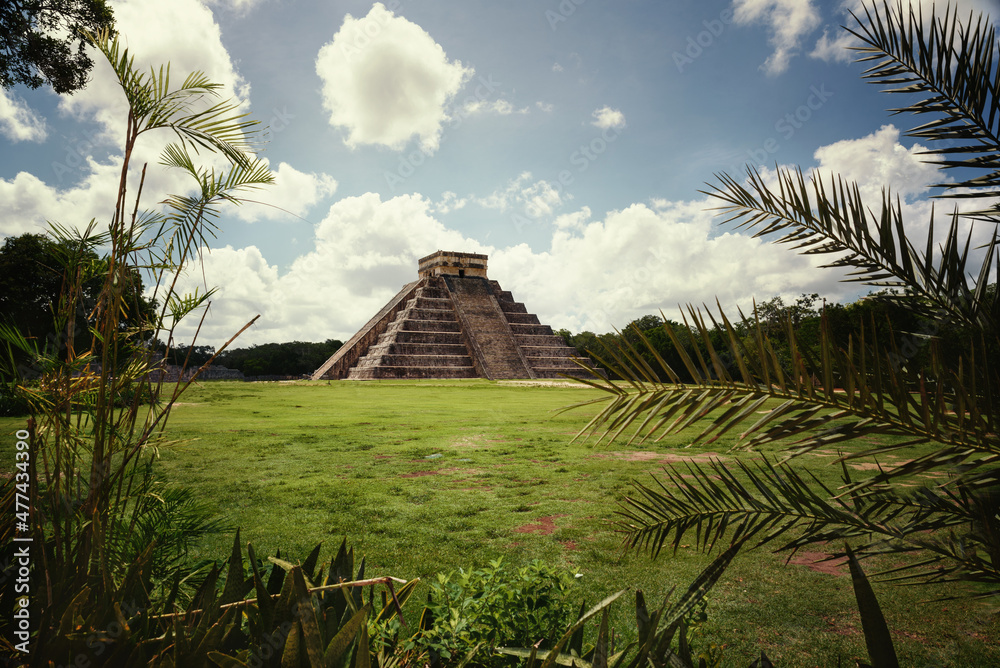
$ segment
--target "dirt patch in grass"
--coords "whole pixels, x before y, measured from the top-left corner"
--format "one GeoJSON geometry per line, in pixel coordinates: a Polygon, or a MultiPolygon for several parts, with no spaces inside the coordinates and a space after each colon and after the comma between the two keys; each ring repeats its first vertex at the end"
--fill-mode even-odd
{"type": "Polygon", "coordinates": [[[458,475],[463,475],[474,476],[481,475],[485,472],[481,469],[473,468],[464,468],[450,467],[441,469],[437,472],[441,474],[458,475]]]}
{"type": "Polygon", "coordinates": [[[826,560],[831,555],[821,552],[799,551],[790,559],[789,563],[794,565],[805,566],[813,571],[829,575],[839,576],[845,573],[844,567],[847,562],[847,557],[830,560],[826,560]]]}
{"type": "Polygon", "coordinates": [[[854,624],[842,621],[834,617],[826,616],[821,616],[827,625],[827,632],[846,637],[850,637],[858,635],[860,631],[854,624]]]}
{"type": "Polygon", "coordinates": [[[543,535],[548,535],[554,532],[556,528],[555,519],[566,516],[564,514],[548,516],[539,518],[537,522],[524,524],[512,530],[517,533],[537,533],[543,535]]]}
{"type": "Polygon", "coordinates": [[[592,389],[584,384],[566,380],[526,380],[501,380],[497,381],[497,385],[504,386],[524,386],[547,387],[554,387],[578,389],[592,389]]]}
{"type": "Polygon", "coordinates": [[[401,474],[400,477],[405,478],[411,478],[427,476],[433,475],[437,475],[438,471],[418,471],[405,474],[401,474]]]}

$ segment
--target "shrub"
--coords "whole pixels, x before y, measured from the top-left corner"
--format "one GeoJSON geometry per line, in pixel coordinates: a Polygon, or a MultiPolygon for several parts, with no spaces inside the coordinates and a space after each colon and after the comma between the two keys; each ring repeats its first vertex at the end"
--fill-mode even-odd
{"type": "MultiPolygon", "coordinates": [[[[566,628],[577,619],[577,610],[569,596],[575,577],[568,572],[535,559],[519,569],[505,564],[501,558],[491,562],[487,568],[467,571],[461,569],[438,575],[431,584],[419,631],[407,641],[400,643],[400,650],[426,652],[434,659],[449,663],[459,660],[480,646],[490,649],[503,646],[531,646],[540,642],[542,647],[551,647],[566,628]]],[[[505,665],[509,661],[495,655],[487,659],[487,650],[477,652],[477,663],[492,665],[505,665]]],[[[382,633],[396,633],[397,627],[382,629],[382,633]]]]}

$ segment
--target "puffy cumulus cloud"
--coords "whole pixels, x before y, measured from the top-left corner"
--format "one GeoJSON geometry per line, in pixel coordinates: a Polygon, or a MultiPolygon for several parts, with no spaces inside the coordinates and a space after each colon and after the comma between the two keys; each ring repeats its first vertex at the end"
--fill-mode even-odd
{"type": "MultiPolygon", "coordinates": [[[[863,200],[870,209],[877,211],[881,208],[882,188],[887,187],[893,196],[901,197],[901,209],[907,235],[918,249],[925,247],[931,219],[935,217],[935,242],[939,244],[946,238],[951,213],[956,210],[970,212],[984,209],[1000,202],[1000,198],[955,199],[934,203],[927,198],[930,184],[952,181],[951,177],[939,169],[936,156],[920,155],[925,149],[919,143],[906,147],[900,143],[900,131],[892,125],[885,125],[872,134],[856,139],[844,140],[822,147],[815,152],[814,156],[818,163],[816,169],[828,184],[831,174],[838,174],[847,181],[857,183],[863,200]]],[[[961,220],[960,228],[966,231],[972,229],[972,247],[988,243],[996,225],[961,220]]],[[[970,254],[973,266],[982,256],[981,250],[973,250],[970,254]]]]}
{"type": "Polygon", "coordinates": [[[426,150],[433,151],[438,148],[443,123],[449,119],[446,107],[475,71],[458,61],[449,61],[444,49],[421,27],[390,11],[381,3],[375,3],[367,15],[359,19],[347,14],[341,27],[330,42],[320,49],[315,64],[317,73],[322,80],[323,105],[330,114],[330,124],[347,129],[346,144],[351,147],[367,144],[383,145],[397,150],[402,149],[415,134],[426,150]]]}
{"type": "MultiPolygon", "coordinates": [[[[84,228],[90,220],[109,221],[112,215],[117,191],[117,180],[120,173],[121,160],[101,164],[90,158],[80,167],[86,175],[78,185],[67,189],[59,189],[48,184],[33,174],[21,171],[11,180],[0,179],[0,201],[5,203],[0,209],[0,235],[19,235],[27,232],[40,233],[46,231],[48,221],[71,227],[84,228]]],[[[130,192],[134,192],[138,184],[133,181],[130,192]]]]}
{"type": "Polygon", "coordinates": [[[47,134],[45,119],[34,112],[24,100],[5,90],[0,88],[0,134],[15,142],[26,141],[39,142],[46,140],[47,134]]]}
{"type": "MultiPolygon", "coordinates": [[[[256,315],[262,315],[255,327],[242,335],[233,346],[238,347],[275,340],[272,339],[253,340],[255,335],[268,332],[264,314],[274,315],[280,305],[277,301],[279,294],[275,289],[278,279],[278,268],[269,264],[255,245],[237,250],[228,245],[222,248],[201,249],[200,258],[191,262],[177,281],[176,290],[181,294],[205,294],[207,289],[216,288],[198,338],[200,344],[219,346],[235,334],[256,315]]],[[[190,342],[194,334],[200,314],[193,313],[178,327],[175,336],[180,342],[190,342]]],[[[147,296],[152,296],[152,288],[147,288],[147,296]]]]}
{"type": "Polygon", "coordinates": [[[538,254],[523,244],[494,252],[490,258],[490,274],[548,324],[576,331],[604,332],[624,325],[638,317],[663,310],[669,317],[678,318],[677,305],[712,303],[718,298],[727,310],[748,306],[752,299],[817,291],[828,295],[837,291],[829,276],[815,270],[810,260],[741,234],[716,234],[706,200],[692,202],[672,203],[655,210],[644,204],[634,204],[622,210],[609,212],[602,220],[587,222],[589,210],[561,217],[566,223],[555,230],[549,250],[538,254]]]}
{"type": "Polygon", "coordinates": [[[592,114],[593,120],[591,124],[602,129],[617,128],[621,128],[625,127],[626,123],[624,114],[619,110],[605,106],[596,110],[592,114]]]}
{"type": "Polygon", "coordinates": [[[737,24],[746,25],[762,23],[767,26],[769,33],[769,42],[775,49],[762,66],[765,72],[771,75],[778,75],[787,70],[792,57],[797,53],[801,41],[821,24],[820,13],[812,0],[734,0],[734,20],[737,24]]]}
{"type": "Polygon", "coordinates": [[[820,148],[813,154],[818,163],[817,168],[823,174],[835,173],[861,186],[863,195],[870,199],[878,196],[883,186],[888,187],[894,193],[910,199],[926,194],[928,185],[946,179],[933,161],[936,157],[920,154],[926,149],[917,143],[908,148],[899,143],[900,131],[890,124],[862,138],[842,140],[820,148]]]}
{"type": "Polygon", "coordinates": [[[248,191],[244,194],[245,198],[251,200],[234,211],[238,217],[248,222],[255,222],[263,219],[280,221],[287,219],[289,214],[300,217],[321,199],[333,194],[339,186],[334,178],[326,174],[304,173],[282,161],[273,172],[275,179],[274,184],[255,191],[248,191]]]}
{"type": "Polygon", "coordinates": [[[832,34],[826,28],[810,53],[810,57],[816,58],[828,62],[836,62],[847,63],[851,62],[857,57],[855,53],[851,51],[850,47],[858,45],[859,41],[853,34],[840,30],[832,34]]]}
{"type": "MultiPolygon", "coordinates": [[[[552,327],[601,332],[624,326],[635,318],[662,310],[669,318],[679,319],[677,305],[709,305],[714,311],[716,299],[733,318],[738,307],[749,313],[753,301],[816,292],[831,300],[855,299],[866,287],[842,282],[843,273],[817,268],[831,258],[799,255],[785,247],[737,231],[733,225],[720,228],[712,209],[718,202],[708,198],[680,203],[657,197],[597,216],[586,207],[554,217],[549,247],[541,250],[522,244],[497,250],[444,225],[435,217],[442,207],[415,193],[384,200],[376,193],[339,199],[315,228],[314,246],[281,275],[255,248],[218,250],[205,257],[208,285],[223,286],[216,297],[205,343],[220,344],[257,312],[263,316],[239,345],[271,341],[347,339],[407,284],[416,279],[417,259],[438,249],[488,253],[491,276],[552,327]]],[[[904,213],[919,247],[931,206],[920,194],[924,185],[940,178],[932,166],[920,162],[919,147],[901,147],[897,130],[889,125],[868,136],[824,146],[816,153],[817,169],[856,179],[868,203],[877,203],[884,181],[894,185],[904,196],[904,213]]],[[[496,204],[516,202],[523,191],[537,185],[526,171],[496,196],[496,204]]],[[[457,195],[445,192],[441,203],[457,203],[457,195]]]]}

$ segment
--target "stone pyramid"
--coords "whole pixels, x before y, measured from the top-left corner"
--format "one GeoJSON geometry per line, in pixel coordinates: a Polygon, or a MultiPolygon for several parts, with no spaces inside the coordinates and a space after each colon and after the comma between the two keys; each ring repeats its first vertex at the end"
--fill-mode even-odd
{"type": "Polygon", "coordinates": [[[557,378],[566,375],[584,377],[591,375],[572,361],[578,352],[530,313],[495,281],[486,278],[487,255],[438,251],[419,260],[417,281],[408,284],[312,375],[312,379],[471,378],[504,379],[557,378]]]}

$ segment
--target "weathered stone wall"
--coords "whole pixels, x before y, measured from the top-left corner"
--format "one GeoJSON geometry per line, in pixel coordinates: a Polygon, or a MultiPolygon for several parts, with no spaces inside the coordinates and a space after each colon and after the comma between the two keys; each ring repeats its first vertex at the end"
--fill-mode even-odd
{"type": "Polygon", "coordinates": [[[487,255],[442,251],[438,251],[418,260],[418,276],[423,277],[434,277],[446,275],[464,277],[480,277],[485,279],[487,275],[487,255]]]}

